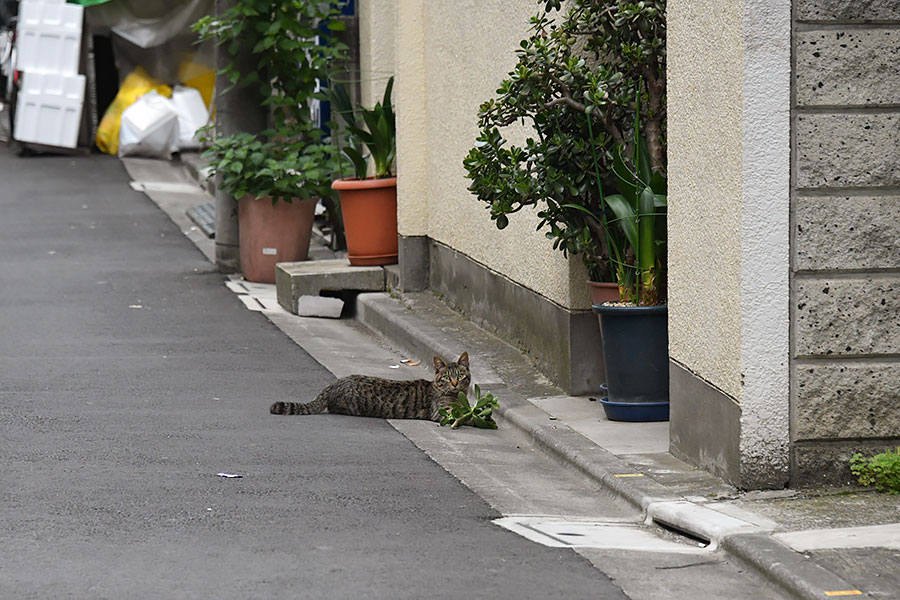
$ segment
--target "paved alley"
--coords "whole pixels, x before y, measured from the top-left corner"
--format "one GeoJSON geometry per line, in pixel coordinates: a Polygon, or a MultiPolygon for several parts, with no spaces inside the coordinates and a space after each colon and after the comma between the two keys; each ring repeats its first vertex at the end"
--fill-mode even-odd
{"type": "Polygon", "coordinates": [[[119,160],[104,155],[17,158],[0,151],[0,489],[0,594],[4,598],[588,598],[624,598],[622,592],[582,557],[570,551],[540,546],[490,523],[498,514],[384,421],[327,415],[299,419],[275,418],[267,412],[272,400],[308,400],[333,377],[259,313],[248,312],[204,257],[145,195],[132,191],[119,160]],[[222,472],[244,475],[230,480],[216,475],[222,472]]]}

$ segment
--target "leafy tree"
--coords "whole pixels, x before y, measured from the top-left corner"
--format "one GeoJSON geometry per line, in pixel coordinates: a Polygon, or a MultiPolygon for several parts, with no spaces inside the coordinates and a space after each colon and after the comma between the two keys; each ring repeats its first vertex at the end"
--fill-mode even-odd
{"type": "Polygon", "coordinates": [[[573,0],[568,11],[561,13],[561,0],[539,0],[543,10],[531,20],[531,34],[519,44],[517,65],[500,85],[496,96],[481,105],[479,113],[480,134],[464,162],[472,193],[487,204],[498,229],[507,227],[509,216],[527,207],[536,207],[541,220],[538,228],[566,255],[580,255],[593,281],[615,281],[616,264],[635,263],[633,253],[610,261],[612,246],[628,250],[621,228],[609,226],[618,219],[604,200],[607,187],[614,189],[622,178],[613,175],[615,156],[634,157],[627,170],[655,178],[654,193],[666,194],[659,184],[666,170],[665,137],[666,108],[665,95],[666,26],[664,0],[629,1],[601,0],[573,0]],[[501,132],[505,127],[520,121],[532,126],[535,134],[521,146],[509,145],[501,132]],[[638,166],[638,156],[647,156],[647,170],[638,166]],[[641,140],[645,150],[637,151],[634,140],[641,140]],[[642,129],[635,137],[635,123],[642,129]]]}

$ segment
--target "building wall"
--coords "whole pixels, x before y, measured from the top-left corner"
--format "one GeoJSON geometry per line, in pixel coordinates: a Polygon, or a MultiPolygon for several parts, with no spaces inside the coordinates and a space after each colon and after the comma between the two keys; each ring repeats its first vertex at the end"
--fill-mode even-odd
{"type": "Polygon", "coordinates": [[[792,360],[793,450],[794,482],[799,485],[849,482],[848,458],[855,452],[873,453],[898,445],[900,434],[900,178],[900,5],[895,1],[795,0],[794,44],[795,62],[793,127],[794,169],[791,315],[793,326],[792,360]]]}
{"type": "Polygon", "coordinates": [[[360,49],[360,71],[362,75],[360,85],[361,101],[364,106],[372,106],[382,99],[385,86],[390,76],[394,75],[396,66],[396,40],[395,35],[397,15],[393,7],[394,2],[387,0],[377,0],[373,2],[359,2],[358,8],[360,49]]]}
{"type": "Polygon", "coordinates": [[[743,43],[742,3],[713,0],[673,0],[668,3],[668,128],[669,206],[668,210],[669,352],[671,358],[739,403],[741,398],[740,375],[740,237],[742,193],[743,43]]]}
{"type": "MultiPolygon", "coordinates": [[[[462,163],[479,133],[477,118],[479,106],[494,95],[499,84],[516,64],[519,42],[529,34],[529,19],[542,8],[538,0],[458,0],[450,3],[425,0],[359,0],[362,95],[372,103],[379,97],[373,87],[366,89],[367,70],[374,71],[393,61],[395,110],[397,118],[398,229],[400,234],[398,284],[401,290],[430,289],[442,295],[446,302],[513,344],[525,349],[543,372],[571,393],[595,393],[603,381],[602,344],[595,314],[591,313],[586,271],[578,258],[565,258],[537,228],[537,210],[518,212],[501,232],[490,219],[488,208],[470,193],[462,163]],[[393,52],[387,48],[384,39],[392,36],[393,52]]],[[[512,144],[524,144],[530,130],[513,127],[503,132],[512,144]]]]}
{"type": "Polygon", "coordinates": [[[672,452],[747,488],[781,487],[787,481],[789,457],[789,317],[790,111],[790,7],[780,0],[746,0],[726,4],[709,0],[670,0],[668,4],[669,306],[670,399],[671,403],[670,447],[672,452]]]}
{"type": "MultiPolygon", "coordinates": [[[[500,82],[515,65],[518,42],[528,34],[528,20],[540,7],[534,0],[429,2],[421,0],[401,0],[396,3],[398,20],[396,101],[398,110],[399,231],[402,236],[427,236],[565,308],[590,309],[583,271],[576,260],[573,266],[536,230],[536,212],[527,211],[511,217],[508,229],[497,231],[485,206],[470,193],[462,162],[478,135],[477,114],[479,105],[493,96],[500,82]]],[[[510,131],[510,140],[524,142],[526,131],[510,131]]]]}

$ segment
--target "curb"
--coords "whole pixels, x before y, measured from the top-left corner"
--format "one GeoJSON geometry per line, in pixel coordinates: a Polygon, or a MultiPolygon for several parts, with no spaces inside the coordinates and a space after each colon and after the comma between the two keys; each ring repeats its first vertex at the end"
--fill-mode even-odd
{"type": "Polygon", "coordinates": [[[722,541],[722,547],[726,552],[757,572],[780,586],[791,595],[804,600],[815,600],[829,597],[862,596],[867,595],[812,560],[794,551],[769,535],[760,533],[730,535],[722,541]]]}
{"type": "MultiPolygon", "coordinates": [[[[864,595],[846,581],[772,537],[770,533],[752,524],[686,500],[656,481],[636,471],[635,467],[592,442],[562,422],[552,421],[546,425],[548,414],[530,402],[511,385],[499,381],[481,384],[484,389],[503,390],[504,403],[496,412],[498,418],[530,437],[541,449],[560,462],[571,466],[641,511],[647,522],[674,529],[710,543],[711,549],[721,549],[747,568],[770,580],[792,596],[805,600],[819,599],[835,596],[864,595]]],[[[454,355],[462,350],[465,344],[442,329],[425,321],[396,302],[384,303],[385,294],[361,294],[356,301],[356,320],[376,334],[405,350],[421,354],[454,355]]]]}

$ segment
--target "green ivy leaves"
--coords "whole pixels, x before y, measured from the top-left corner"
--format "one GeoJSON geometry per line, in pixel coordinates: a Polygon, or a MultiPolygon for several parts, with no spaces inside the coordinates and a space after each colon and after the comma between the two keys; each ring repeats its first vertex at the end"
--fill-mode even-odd
{"type": "Polygon", "coordinates": [[[339,167],[336,149],[322,139],[322,133],[313,121],[309,108],[311,100],[324,98],[317,83],[326,81],[332,65],[346,56],[347,46],[329,37],[327,32],[343,31],[345,25],[337,18],[340,12],[336,4],[315,0],[239,0],[221,14],[202,18],[193,27],[203,40],[213,40],[235,57],[242,49],[250,48],[252,68],[241,68],[234,60],[221,71],[235,87],[257,86],[260,105],[270,107],[273,128],[258,135],[243,133],[216,138],[208,128],[201,140],[210,145],[205,154],[211,161],[211,174],[221,176],[220,189],[239,198],[248,194],[257,197],[271,196],[272,200],[332,196],[330,184],[339,167]],[[325,32],[318,26],[323,23],[327,25],[325,32]]]}

